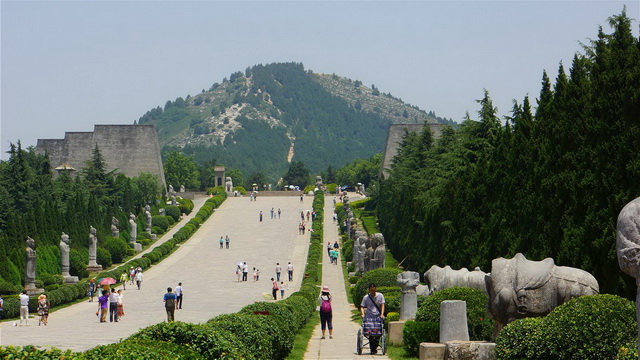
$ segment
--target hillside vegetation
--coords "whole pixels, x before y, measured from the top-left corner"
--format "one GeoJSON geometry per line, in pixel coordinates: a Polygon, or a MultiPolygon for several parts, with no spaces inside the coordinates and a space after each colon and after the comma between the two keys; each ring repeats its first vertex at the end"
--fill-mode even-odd
{"type": "Polygon", "coordinates": [[[375,86],[367,87],[360,82],[333,75],[316,74],[305,70],[302,64],[290,63],[276,63],[255,66],[234,74],[197,95],[166,102],[165,106],[152,109],[139,119],[138,124],[155,124],[163,152],[175,150],[191,155],[200,164],[212,161],[230,168],[239,169],[246,175],[262,171],[271,181],[279,178],[286,170],[291,161],[302,161],[312,172],[324,169],[330,164],[340,166],[356,158],[366,158],[383,151],[388,125],[394,122],[416,123],[448,121],[409,105],[388,94],[382,94],[375,86]]]}

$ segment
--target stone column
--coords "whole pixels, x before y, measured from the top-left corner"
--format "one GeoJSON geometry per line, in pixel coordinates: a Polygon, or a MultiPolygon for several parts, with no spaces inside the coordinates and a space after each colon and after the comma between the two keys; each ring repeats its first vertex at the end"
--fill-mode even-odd
{"type": "Polygon", "coordinates": [[[396,278],[397,285],[401,287],[402,294],[401,301],[400,320],[410,320],[415,318],[417,311],[417,295],[416,288],[419,284],[420,275],[416,272],[410,271],[405,271],[405,272],[398,274],[396,278]]]}

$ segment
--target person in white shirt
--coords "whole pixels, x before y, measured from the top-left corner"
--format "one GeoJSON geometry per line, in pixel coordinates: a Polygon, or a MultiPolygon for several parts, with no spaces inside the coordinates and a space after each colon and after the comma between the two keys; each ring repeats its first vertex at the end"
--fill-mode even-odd
{"type": "Polygon", "coordinates": [[[117,308],[118,300],[118,295],[115,290],[116,289],[112,287],[111,292],[109,295],[109,310],[110,322],[118,322],[117,308]]]}
{"type": "Polygon", "coordinates": [[[247,281],[248,270],[248,266],[245,261],[243,265],[243,272],[242,281],[247,281]]]}
{"type": "Polygon", "coordinates": [[[21,293],[19,297],[20,303],[20,325],[23,325],[23,320],[25,320],[27,327],[29,324],[29,307],[28,309],[29,303],[29,297],[26,292],[26,290],[21,293]]]}
{"type": "Polygon", "coordinates": [[[183,291],[182,284],[180,281],[174,291],[177,297],[176,304],[176,309],[181,309],[182,307],[183,291]]]}
{"type": "Polygon", "coordinates": [[[289,281],[293,281],[293,273],[294,269],[293,265],[289,262],[287,266],[288,274],[289,281]]]}
{"type": "Polygon", "coordinates": [[[278,264],[280,263],[277,263],[275,269],[277,281],[280,281],[280,277],[282,269],[282,267],[278,264]]]}
{"type": "Polygon", "coordinates": [[[140,290],[140,287],[143,280],[143,276],[142,271],[138,271],[140,272],[136,272],[135,279],[138,290],[140,290]]]}

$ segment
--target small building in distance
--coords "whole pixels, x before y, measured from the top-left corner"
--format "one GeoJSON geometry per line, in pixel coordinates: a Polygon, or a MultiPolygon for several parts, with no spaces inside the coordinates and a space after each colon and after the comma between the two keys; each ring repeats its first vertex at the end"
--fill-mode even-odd
{"type": "Polygon", "coordinates": [[[161,186],[166,190],[166,185],[158,140],[154,125],[94,125],[94,132],[66,132],[64,139],[38,139],[36,151],[40,153],[47,153],[49,157],[52,168],[55,169],[54,175],[58,175],[62,171],[68,171],[70,174],[85,167],[85,162],[92,159],[92,152],[96,145],[107,163],[107,171],[116,170],[130,177],[138,176],[143,172],[150,173],[156,175],[160,181],[161,186]]]}
{"type": "MultiPolygon", "coordinates": [[[[389,175],[389,171],[391,167],[393,158],[397,155],[399,146],[401,143],[405,135],[409,133],[420,133],[426,124],[391,124],[388,129],[388,134],[385,146],[385,150],[383,156],[381,170],[381,177],[386,179],[389,175]]],[[[440,138],[443,128],[447,125],[435,123],[430,123],[426,125],[429,126],[434,139],[440,138]]]]}

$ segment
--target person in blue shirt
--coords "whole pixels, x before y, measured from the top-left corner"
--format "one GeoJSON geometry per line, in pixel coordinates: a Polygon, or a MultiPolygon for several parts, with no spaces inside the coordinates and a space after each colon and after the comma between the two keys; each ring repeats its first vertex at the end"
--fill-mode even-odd
{"type": "Polygon", "coordinates": [[[168,292],[164,295],[163,302],[165,303],[165,307],[167,314],[167,322],[173,322],[174,320],[174,314],[176,305],[176,301],[177,297],[175,293],[172,292],[172,288],[168,286],[167,291],[168,292]]]}

